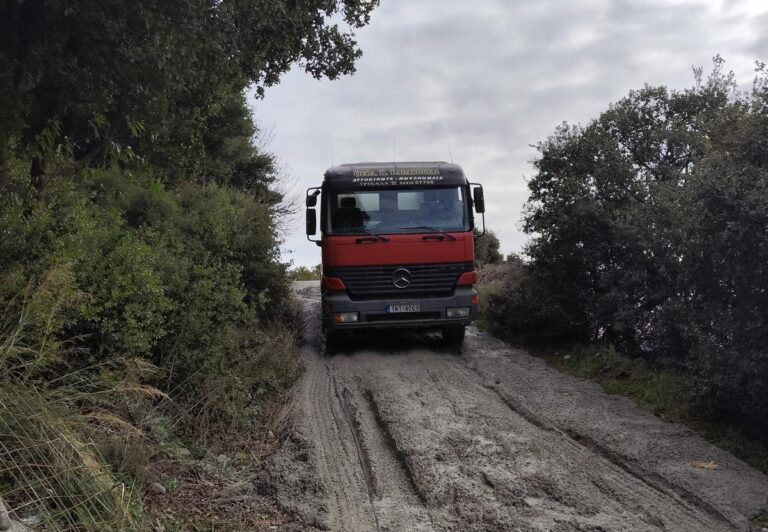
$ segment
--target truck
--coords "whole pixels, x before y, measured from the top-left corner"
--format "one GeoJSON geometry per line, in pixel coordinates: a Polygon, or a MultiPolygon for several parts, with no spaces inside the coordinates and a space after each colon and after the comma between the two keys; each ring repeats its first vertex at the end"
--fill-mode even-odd
{"type": "Polygon", "coordinates": [[[483,188],[479,183],[470,183],[458,164],[439,162],[358,163],[337,165],[327,170],[321,186],[306,189],[306,237],[322,248],[321,306],[323,335],[326,349],[335,350],[352,334],[372,329],[389,328],[419,328],[440,330],[445,343],[457,347],[463,344],[466,326],[476,318],[478,311],[477,276],[474,259],[474,239],[485,234],[485,210],[483,188]],[[476,214],[482,218],[481,228],[476,228],[476,214]]]}

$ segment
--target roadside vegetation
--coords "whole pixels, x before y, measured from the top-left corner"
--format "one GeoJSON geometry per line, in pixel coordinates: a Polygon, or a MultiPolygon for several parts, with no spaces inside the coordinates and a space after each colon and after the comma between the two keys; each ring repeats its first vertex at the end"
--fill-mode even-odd
{"type": "Polygon", "coordinates": [[[626,395],[665,418],[692,426],[717,443],[768,473],[768,255],[768,71],[758,63],[752,90],[738,91],[718,56],[708,77],[697,68],[693,87],[681,91],[649,86],[631,92],[587,125],[563,125],[540,145],[523,224],[531,237],[526,262],[481,274],[483,305],[482,325],[501,337],[533,347],[556,367],[601,383],[608,392],[626,395]]]}
{"type": "MultiPolygon", "coordinates": [[[[489,320],[491,308],[490,304],[495,301],[494,295],[519,282],[525,272],[525,265],[523,259],[515,254],[510,254],[505,260],[499,251],[497,260],[490,262],[476,249],[476,260],[478,272],[478,282],[476,286],[479,297],[479,312],[477,326],[485,330],[490,330],[493,324],[489,320]]],[[[496,238],[494,233],[489,232],[492,238],[496,238]]]]}
{"type": "Polygon", "coordinates": [[[319,264],[311,268],[302,265],[289,270],[289,277],[294,281],[303,281],[320,280],[322,275],[322,264],[319,264]]]}
{"type": "Polygon", "coordinates": [[[599,344],[592,345],[533,347],[532,352],[543,358],[553,367],[580,378],[591,380],[599,384],[607,393],[625,396],[634,400],[639,406],[666,421],[685,425],[700,433],[705,439],[726,450],[768,475],[768,445],[764,439],[755,436],[741,427],[730,422],[712,420],[706,413],[701,411],[692,391],[685,370],[660,362],[650,362],[642,358],[618,353],[613,347],[599,344]]]}
{"type": "Polygon", "coordinates": [[[334,78],[352,72],[359,53],[352,31],[366,24],[376,2],[232,3],[86,1],[75,3],[47,0],[32,2],[5,2],[1,8],[0,71],[0,258],[0,497],[14,518],[44,530],[212,529],[248,529],[280,518],[252,505],[247,478],[264,451],[280,436],[276,407],[298,372],[294,358],[296,311],[290,302],[288,269],[279,259],[280,228],[287,211],[273,157],[263,149],[245,96],[250,87],[259,95],[298,61],[312,76],[334,78]],[[347,31],[328,22],[344,19],[347,31]]]}

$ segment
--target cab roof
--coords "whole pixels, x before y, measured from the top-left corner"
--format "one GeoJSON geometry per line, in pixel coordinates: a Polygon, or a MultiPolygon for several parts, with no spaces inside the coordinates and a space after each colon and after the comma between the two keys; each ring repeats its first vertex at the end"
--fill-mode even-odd
{"type": "Polygon", "coordinates": [[[364,162],[338,165],[328,169],[325,173],[325,183],[335,189],[348,189],[413,186],[453,186],[466,184],[467,180],[462,168],[456,164],[439,161],[432,162],[364,162]]]}

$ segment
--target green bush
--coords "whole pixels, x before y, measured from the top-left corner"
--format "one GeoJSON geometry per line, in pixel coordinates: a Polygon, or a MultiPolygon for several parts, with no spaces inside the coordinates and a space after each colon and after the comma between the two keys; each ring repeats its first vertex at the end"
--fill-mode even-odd
{"type": "Polygon", "coordinates": [[[322,275],[322,264],[317,264],[315,267],[311,268],[302,265],[289,271],[289,275],[291,279],[297,281],[320,280],[322,275]]]}
{"type": "Polygon", "coordinates": [[[524,221],[526,230],[534,236],[526,251],[530,258],[524,279],[491,296],[487,313],[494,332],[527,341],[601,342],[615,346],[617,350],[651,360],[661,357],[675,359],[687,368],[697,405],[712,418],[724,419],[764,435],[768,429],[768,232],[768,75],[761,64],[751,93],[734,93],[732,76],[722,72],[722,60],[716,58],[714,71],[706,82],[698,71],[696,86],[683,92],[648,86],[632,92],[584,127],[561,126],[553,136],[539,145],[540,157],[534,162],[538,173],[528,182],[531,193],[524,221]]]}
{"type": "Polygon", "coordinates": [[[0,468],[3,496],[15,507],[46,508],[47,527],[134,529],[134,498],[114,499],[97,477],[130,483],[143,480],[153,444],[168,449],[163,440],[197,440],[225,449],[238,438],[222,439],[221,434],[249,434],[262,428],[269,405],[296,379],[295,344],[292,321],[297,314],[289,300],[286,267],[278,261],[276,221],[277,206],[255,195],[214,183],[185,182],[167,186],[158,181],[153,167],[140,165],[128,171],[115,166],[101,169],[63,163],[50,166],[43,192],[38,190],[31,163],[18,155],[5,162],[0,201],[0,232],[10,235],[0,255],[0,294],[6,331],[0,331],[0,344],[4,345],[0,422],[1,442],[11,455],[0,468]],[[128,359],[157,369],[130,376],[120,369],[128,359]],[[169,419],[170,434],[154,433],[150,419],[169,419]],[[38,455],[28,454],[39,436],[52,444],[38,455]],[[13,324],[24,322],[24,342],[13,342],[13,324]],[[54,493],[50,499],[35,501],[33,493],[42,488],[54,493]],[[99,507],[80,506],[76,512],[68,513],[82,497],[99,507]],[[55,473],[46,479],[40,475],[47,468],[55,473]],[[167,394],[174,401],[155,404],[167,394]],[[109,460],[113,470],[100,458],[98,450],[109,460]]]}
{"type": "Polygon", "coordinates": [[[500,250],[500,241],[494,231],[490,230],[486,230],[485,235],[479,236],[479,231],[475,229],[474,250],[475,262],[480,266],[491,264],[499,264],[505,259],[500,250]]]}
{"type": "MultiPolygon", "coordinates": [[[[0,483],[3,499],[18,511],[22,517],[33,517],[46,529],[110,530],[135,530],[141,528],[135,489],[130,485],[121,484],[101,457],[98,448],[90,444],[83,427],[88,427],[93,413],[113,406],[119,387],[162,395],[158,390],[136,385],[135,381],[113,371],[106,365],[83,367],[80,358],[82,352],[57,338],[58,329],[65,322],[63,310],[78,302],[73,289],[75,281],[71,271],[63,267],[49,271],[38,286],[31,286],[5,307],[0,320],[0,444],[4,451],[0,464],[0,483]]],[[[130,425],[114,416],[110,416],[124,426],[130,425]]]]}
{"type": "Polygon", "coordinates": [[[289,211],[276,184],[278,174],[274,157],[265,151],[245,96],[254,86],[259,96],[298,61],[312,76],[333,78],[353,72],[359,54],[354,29],[364,26],[377,3],[355,0],[296,3],[204,3],[181,0],[149,2],[41,0],[32,9],[24,2],[1,2],[0,72],[15,72],[16,82],[0,81],[0,365],[0,497],[43,518],[45,530],[141,530],[141,519],[133,520],[132,483],[144,481],[150,456],[166,453],[184,439],[215,440],[226,447],[237,433],[249,439],[266,419],[265,412],[295,378],[293,328],[297,310],[291,305],[286,267],[279,259],[279,225],[289,211]],[[98,449],[109,460],[112,470],[100,459],[98,449]]]}

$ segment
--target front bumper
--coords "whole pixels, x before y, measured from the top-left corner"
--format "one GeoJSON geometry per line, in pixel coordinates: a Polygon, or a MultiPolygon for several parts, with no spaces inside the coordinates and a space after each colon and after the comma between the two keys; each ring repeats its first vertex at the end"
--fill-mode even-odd
{"type": "Polygon", "coordinates": [[[333,331],[355,330],[370,328],[437,327],[455,325],[467,325],[477,317],[477,305],[471,303],[478,293],[470,286],[458,286],[452,296],[435,298],[380,299],[374,300],[352,300],[345,291],[326,292],[322,297],[322,321],[324,330],[333,331]],[[421,307],[419,313],[387,314],[386,309],[388,305],[411,305],[416,303],[421,307]],[[333,318],[333,312],[359,312],[359,321],[348,323],[336,323],[333,318]],[[471,307],[469,316],[461,318],[446,318],[446,309],[452,307],[471,307]]]}

